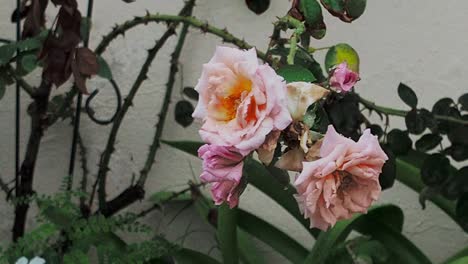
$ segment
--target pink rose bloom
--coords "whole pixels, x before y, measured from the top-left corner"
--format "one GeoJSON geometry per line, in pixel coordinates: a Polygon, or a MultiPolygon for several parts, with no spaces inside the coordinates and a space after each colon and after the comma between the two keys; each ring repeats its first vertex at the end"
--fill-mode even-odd
{"type": "Polygon", "coordinates": [[[273,130],[284,130],[292,121],[286,103],[286,85],[282,78],[268,65],[259,65],[255,49],[243,50],[226,47],[218,47],[213,57],[208,63],[204,64],[202,74],[195,88],[199,93],[199,101],[192,117],[203,119],[203,124],[199,132],[203,140],[208,143],[223,146],[235,146],[242,155],[246,155],[260,146],[265,140],[266,135],[273,130]]]}
{"type": "Polygon", "coordinates": [[[357,143],[338,134],[331,124],[324,138],[320,151],[320,159],[310,162],[303,162],[303,170],[294,182],[298,193],[296,197],[300,208],[305,217],[310,219],[312,227],[316,227],[325,231],[339,220],[351,218],[354,213],[366,213],[371,204],[379,198],[381,190],[378,177],[385,162],[388,158],[380,146],[377,138],[371,134],[369,129],[365,130],[357,143]]]}
{"type": "Polygon", "coordinates": [[[342,63],[335,67],[333,71],[332,75],[330,79],[330,86],[339,92],[349,92],[359,79],[359,74],[355,72],[354,72],[348,68],[347,62],[342,62],[342,63]]]}
{"type": "Polygon", "coordinates": [[[199,157],[203,159],[203,171],[200,177],[203,182],[211,183],[211,193],[216,205],[222,204],[223,202],[227,202],[231,208],[232,208],[238,205],[240,191],[238,187],[242,176],[243,162],[243,157],[234,147],[230,147],[205,144],[199,148],[198,153],[199,157]]]}

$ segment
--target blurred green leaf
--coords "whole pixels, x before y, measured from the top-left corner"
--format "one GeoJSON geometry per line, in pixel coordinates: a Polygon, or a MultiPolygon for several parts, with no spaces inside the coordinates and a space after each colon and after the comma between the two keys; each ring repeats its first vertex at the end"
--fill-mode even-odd
{"type": "Polygon", "coordinates": [[[416,108],[418,101],[418,99],[414,91],[408,86],[402,83],[400,83],[398,87],[398,94],[400,98],[406,104],[410,107],[412,108],[416,108]]]}
{"type": "Polygon", "coordinates": [[[219,264],[221,263],[207,255],[190,249],[184,248],[182,249],[177,251],[174,255],[174,257],[178,264],[219,264]]]}
{"type": "Polygon", "coordinates": [[[346,61],[348,65],[349,69],[359,74],[359,65],[360,61],[358,53],[349,45],[345,43],[340,43],[330,48],[327,52],[325,59],[325,69],[328,73],[334,66],[346,61]]]}
{"type": "Polygon", "coordinates": [[[246,231],[253,236],[270,246],[275,250],[293,263],[302,263],[308,252],[303,246],[287,235],[269,223],[248,212],[242,210],[238,210],[238,221],[239,227],[246,231]]]}
{"type": "Polygon", "coordinates": [[[286,65],[282,67],[277,71],[277,74],[283,77],[287,83],[296,82],[312,82],[316,81],[316,79],[312,73],[307,69],[301,66],[297,65],[286,65]]]}
{"type": "Polygon", "coordinates": [[[363,234],[368,235],[386,245],[386,248],[397,254],[402,262],[398,263],[430,263],[428,259],[408,240],[400,234],[403,223],[403,212],[397,206],[391,205],[375,206],[369,210],[367,214],[357,214],[350,219],[337,222],[336,225],[327,231],[320,234],[312,250],[304,263],[308,263],[319,264],[324,263],[331,254],[338,243],[340,243],[346,239],[351,231],[354,229],[363,234]]]}
{"type": "MultiPolygon", "coordinates": [[[[422,191],[425,186],[421,179],[420,173],[420,169],[425,159],[428,155],[424,153],[415,151],[409,151],[406,155],[402,155],[398,156],[396,160],[397,168],[397,180],[411,188],[418,193],[422,191]]],[[[455,221],[461,226],[462,226],[461,222],[457,218],[455,211],[455,204],[439,195],[435,195],[429,199],[455,221]]],[[[464,230],[467,231],[468,229],[464,230]]]]}
{"type": "Polygon", "coordinates": [[[468,247],[464,248],[450,257],[441,264],[453,264],[452,262],[458,259],[460,259],[464,257],[468,257],[468,247]]]}

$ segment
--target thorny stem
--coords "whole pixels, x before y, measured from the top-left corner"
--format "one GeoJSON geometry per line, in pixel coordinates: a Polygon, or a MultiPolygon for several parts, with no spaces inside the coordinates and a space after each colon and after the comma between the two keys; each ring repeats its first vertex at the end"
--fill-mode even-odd
{"type": "MultiPolygon", "coordinates": [[[[135,197],[137,200],[143,198],[144,194],[143,188],[139,185],[131,186],[113,200],[106,202],[106,179],[109,168],[110,159],[113,152],[117,134],[123,119],[130,106],[132,106],[133,99],[137,93],[143,81],[147,79],[147,74],[150,66],[157,54],[169,37],[175,34],[175,29],[180,21],[174,21],[169,26],[167,31],[163,35],[156,43],[153,48],[149,50],[148,56],[141,69],[136,80],[124,102],[120,111],[116,116],[104,151],[99,164],[98,176],[98,190],[99,210],[104,216],[112,215],[116,207],[127,206],[128,204],[122,205],[127,202],[125,197],[135,197]]],[[[194,4],[194,0],[188,2],[180,12],[181,15],[190,14],[194,4]]]]}
{"type": "Polygon", "coordinates": [[[163,104],[159,113],[159,120],[156,126],[156,130],[155,132],[153,141],[150,147],[150,150],[143,168],[141,171],[140,177],[137,184],[143,186],[154,163],[156,154],[160,146],[160,141],[168,111],[169,106],[175,81],[175,78],[178,71],[178,65],[179,59],[186,37],[188,30],[188,24],[184,24],[183,28],[182,28],[178,42],[174,51],[171,56],[171,60],[170,71],[168,79],[166,86],[166,90],[165,95],[163,100],[163,104]]]}
{"type": "MultiPolygon", "coordinates": [[[[88,164],[87,159],[87,149],[80,134],[78,134],[78,144],[80,153],[80,157],[82,172],[81,188],[81,192],[86,193],[88,180],[89,172],[88,164]]],[[[80,197],[80,207],[82,208],[86,206],[86,198],[84,197],[80,197]]]]}
{"type": "MultiPolygon", "coordinates": [[[[23,198],[28,197],[34,193],[32,188],[33,182],[34,171],[40,144],[47,121],[46,114],[52,83],[43,77],[40,85],[34,97],[34,103],[31,112],[31,130],[29,139],[26,150],[25,156],[19,173],[20,177],[20,182],[17,190],[18,198],[22,197],[23,198]]],[[[15,217],[13,229],[13,241],[17,241],[18,238],[22,237],[24,233],[27,214],[29,207],[29,202],[20,203],[15,206],[15,217]]]]}
{"type": "MultiPolygon", "coordinates": [[[[110,33],[104,36],[101,42],[95,50],[97,54],[101,54],[107,47],[111,41],[121,34],[123,35],[128,30],[140,24],[146,24],[149,22],[160,22],[183,23],[199,29],[204,32],[218,36],[225,42],[233,44],[240,48],[249,49],[253,47],[243,40],[236,37],[230,33],[225,29],[221,29],[210,25],[206,22],[201,21],[194,17],[188,16],[157,14],[153,15],[149,14],[145,16],[136,17],[133,19],[116,26],[110,33]]],[[[258,57],[265,61],[269,61],[264,53],[258,50],[257,51],[258,57]]]]}

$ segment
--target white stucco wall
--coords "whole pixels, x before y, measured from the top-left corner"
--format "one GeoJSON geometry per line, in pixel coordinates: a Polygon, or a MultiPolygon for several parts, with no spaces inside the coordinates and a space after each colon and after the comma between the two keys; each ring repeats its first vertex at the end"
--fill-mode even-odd
{"type": "MultiPolygon", "coordinates": [[[[351,24],[346,24],[325,13],[328,30],[326,37],[319,41],[312,41],[311,45],[319,47],[341,42],[348,42],[359,52],[361,59],[361,81],[356,88],[359,93],[381,104],[403,108],[404,104],[397,98],[396,87],[400,81],[407,83],[420,95],[420,105],[430,108],[437,98],[447,96],[455,98],[467,91],[468,67],[465,62],[468,58],[466,33],[468,2],[460,0],[443,1],[435,0],[417,0],[413,1],[394,0],[390,1],[368,1],[368,8],[363,16],[351,24]]],[[[132,108],[126,117],[118,138],[117,150],[113,155],[109,180],[110,197],[115,195],[130,182],[132,174],[138,175],[153,134],[168,72],[167,62],[175,41],[173,37],[158,56],[149,73],[149,79],[143,84],[132,108]]],[[[417,201],[417,194],[397,182],[392,189],[385,191],[380,202],[397,204],[404,209],[406,218],[404,233],[434,261],[439,262],[468,244],[468,236],[436,207],[431,204],[423,212],[417,201]]],[[[264,15],[258,16],[249,11],[242,0],[198,0],[194,15],[222,28],[226,27],[235,35],[244,37],[248,42],[265,50],[274,17],[283,15],[288,9],[290,1],[272,1],[271,7],[264,15]]],[[[119,37],[108,49],[104,56],[109,63],[122,90],[126,94],[140,68],[147,51],[164,30],[162,25],[150,25],[129,31],[125,38],[119,37]]],[[[71,127],[68,121],[58,123],[47,131],[41,147],[34,187],[39,192],[53,192],[57,190],[62,176],[67,172],[71,127]]],[[[114,24],[145,13],[177,13],[183,1],[155,0],[139,0],[131,4],[113,0],[100,0],[95,2],[91,47],[95,47],[103,34],[107,33],[114,24]]],[[[163,145],[158,154],[155,165],[147,183],[148,194],[171,187],[179,188],[196,175],[192,175],[191,166],[196,174],[200,171],[200,161],[163,145]]],[[[201,64],[208,61],[220,39],[191,29],[180,62],[183,67],[183,85],[178,79],[173,97],[174,102],[181,98],[179,87],[195,85],[201,71],[201,64]]],[[[253,188],[247,188],[241,199],[241,207],[258,215],[281,228],[310,248],[314,242],[296,221],[265,196],[253,188]]],[[[11,86],[0,104],[0,149],[2,153],[0,160],[0,175],[10,180],[13,170],[14,132],[13,128],[14,90],[11,86]]],[[[89,151],[89,165],[94,177],[99,154],[103,149],[107,136],[108,128],[99,127],[83,115],[81,132],[89,151]]],[[[174,223],[167,225],[167,218],[158,230],[173,238],[183,234],[188,223],[194,221],[191,230],[211,230],[199,221],[192,212],[187,212],[174,223]]],[[[164,139],[181,140],[197,140],[197,124],[186,129],[174,124],[172,107],[164,133],[164,139]]],[[[104,92],[110,89],[104,81],[94,80],[89,83],[89,88],[102,87],[95,106],[97,113],[110,113],[114,104],[113,94],[104,92]]],[[[14,38],[14,26],[8,22],[15,1],[3,1],[0,8],[0,36],[14,38]]],[[[10,236],[12,208],[4,201],[3,192],[0,196],[0,234],[2,242],[10,236]]],[[[207,252],[213,243],[213,235],[199,231],[188,238],[186,244],[207,252]]],[[[29,125],[26,109],[29,99],[24,95],[22,107],[22,144],[26,143],[29,125]]],[[[160,222],[161,214],[156,212],[145,219],[146,223],[155,225],[160,222]]],[[[80,0],[80,7],[84,14],[87,0],[80,0]]],[[[267,254],[272,261],[281,262],[275,254],[267,254]]],[[[37,75],[27,79],[34,84],[38,83],[37,75]]],[[[393,125],[403,125],[402,120],[394,119],[393,125]]],[[[65,85],[55,92],[62,92],[69,87],[65,85]]],[[[140,208],[146,204],[141,203],[131,208],[140,208]]],[[[322,61],[324,54],[319,53],[318,58],[322,61]]],[[[167,213],[173,215],[175,211],[171,210],[167,213]]],[[[76,173],[80,174],[79,165],[76,173]]]]}

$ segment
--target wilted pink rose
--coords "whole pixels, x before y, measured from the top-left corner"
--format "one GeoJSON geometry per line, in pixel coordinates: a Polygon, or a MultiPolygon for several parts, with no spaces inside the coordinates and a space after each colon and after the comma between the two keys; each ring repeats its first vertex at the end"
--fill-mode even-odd
{"type": "Polygon", "coordinates": [[[332,73],[332,75],[330,79],[330,86],[339,92],[349,92],[359,79],[359,74],[353,71],[348,68],[347,62],[342,62],[342,63],[335,67],[335,68],[332,73]]]}
{"type": "Polygon", "coordinates": [[[381,148],[377,138],[371,134],[370,130],[366,129],[357,143],[338,134],[333,127],[329,126],[320,150],[321,158],[315,161],[303,163],[303,170],[294,183],[298,193],[296,197],[300,208],[306,218],[310,218],[311,226],[326,230],[335,224],[338,220],[350,218],[355,213],[365,213],[370,205],[379,198],[381,190],[378,177],[385,162],[388,158],[381,148]]]}
{"type": "Polygon", "coordinates": [[[205,144],[199,148],[198,153],[199,157],[203,159],[203,171],[200,177],[203,182],[211,183],[211,192],[214,202],[218,205],[224,202],[227,202],[231,208],[232,208],[238,205],[239,197],[240,194],[239,185],[242,176],[243,162],[244,155],[243,157],[234,147],[230,147],[205,144]]]}
{"type": "Polygon", "coordinates": [[[199,102],[192,116],[203,120],[203,124],[199,132],[204,141],[211,144],[236,147],[242,155],[246,155],[260,146],[265,140],[266,135],[273,130],[284,130],[292,121],[286,105],[286,85],[282,78],[268,65],[259,65],[255,49],[251,49],[246,51],[227,47],[218,47],[213,57],[208,63],[204,64],[202,74],[195,88],[199,93],[199,102]]]}

